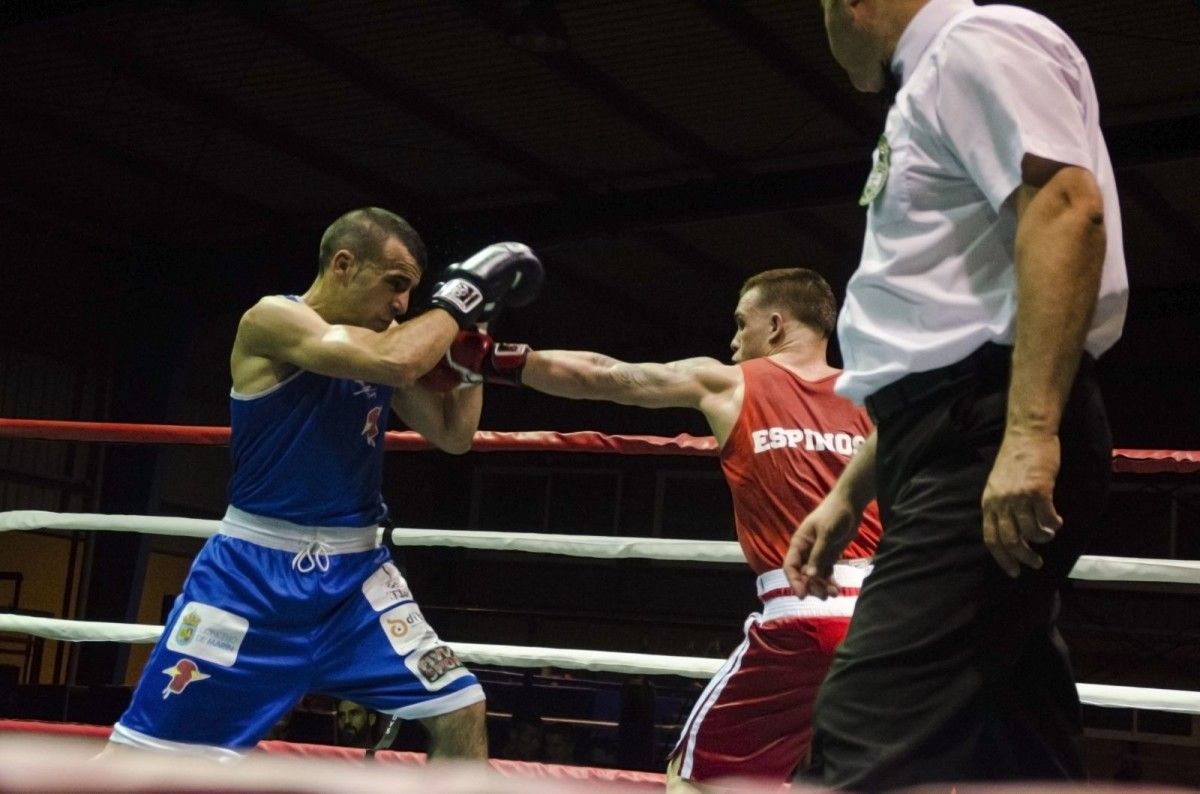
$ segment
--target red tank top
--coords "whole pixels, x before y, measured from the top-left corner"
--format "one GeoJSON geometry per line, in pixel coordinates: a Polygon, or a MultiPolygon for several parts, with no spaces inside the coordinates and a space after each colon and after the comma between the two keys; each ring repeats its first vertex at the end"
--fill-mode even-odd
{"type": "MultiPolygon", "coordinates": [[[[740,363],[745,381],[743,405],[731,433],[721,451],[721,466],[731,489],[737,536],[750,567],[758,574],[781,567],[794,530],[831,488],[851,457],[872,430],[866,411],[834,393],[835,374],[815,382],[807,381],[766,357],[740,363]]],[[[843,558],[872,556],[881,532],[876,504],[872,502],[865,512],[858,534],[844,552],[843,558]]]]}

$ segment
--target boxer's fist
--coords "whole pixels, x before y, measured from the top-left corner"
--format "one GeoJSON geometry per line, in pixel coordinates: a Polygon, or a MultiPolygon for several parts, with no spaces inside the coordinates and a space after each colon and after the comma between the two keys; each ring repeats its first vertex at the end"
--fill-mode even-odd
{"type": "Polygon", "coordinates": [[[453,315],[464,330],[475,323],[492,320],[503,306],[523,306],[531,302],[540,290],[544,275],[541,263],[528,246],[518,243],[507,242],[490,245],[462,262],[450,265],[442,275],[442,281],[436,288],[431,300],[432,305],[445,309],[453,315]]]}
{"type": "Polygon", "coordinates": [[[488,334],[472,330],[459,331],[443,359],[428,373],[420,378],[420,383],[433,391],[444,392],[457,388],[486,382],[515,386],[521,385],[521,374],[531,348],[527,345],[515,343],[496,343],[488,334]]]}
{"type": "Polygon", "coordinates": [[[444,356],[434,368],[421,377],[418,382],[425,388],[433,392],[446,393],[458,388],[464,388],[472,384],[463,381],[460,373],[455,370],[447,361],[444,356]]]}
{"type": "Polygon", "coordinates": [[[476,330],[461,330],[456,336],[446,353],[433,369],[421,377],[419,381],[425,388],[437,392],[445,392],[482,382],[482,378],[478,374],[483,368],[483,361],[492,346],[492,339],[484,333],[476,330]]]}
{"type": "Polygon", "coordinates": [[[484,359],[481,374],[484,382],[515,386],[522,385],[521,376],[531,349],[529,345],[521,343],[498,343],[493,341],[489,355],[484,359]]]}

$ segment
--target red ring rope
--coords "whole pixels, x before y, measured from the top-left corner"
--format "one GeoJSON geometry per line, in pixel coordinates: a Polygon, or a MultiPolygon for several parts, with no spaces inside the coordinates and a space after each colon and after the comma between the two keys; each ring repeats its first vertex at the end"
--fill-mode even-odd
{"type": "MultiPolygon", "coordinates": [[[[496,772],[509,777],[536,777],[566,780],[621,783],[632,787],[662,790],[665,783],[665,775],[661,773],[497,759],[490,759],[489,764],[496,772]]],[[[15,719],[0,719],[0,735],[16,733],[68,736],[105,740],[111,732],[111,726],[91,725],[15,719]]],[[[363,763],[364,749],[290,742],[278,740],[263,740],[256,745],[259,751],[272,754],[295,755],[352,761],[363,763]]],[[[425,764],[425,753],[389,750],[375,752],[375,760],[386,763],[425,764]]]]}
{"type": "MultiPolygon", "coordinates": [[[[564,433],[553,431],[531,431],[511,432],[481,431],[476,433],[472,450],[482,452],[532,452],[615,453],[630,455],[716,456],[716,439],[682,434],[672,438],[643,435],[610,435],[592,431],[564,433]]],[[[204,445],[225,446],[229,441],[230,431],[227,426],[167,425],[0,418],[0,438],[17,438],[70,441],[204,445]]],[[[1200,471],[1200,451],[1117,449],[1113,453],[1113,471],[1117,473],[1148,474],[1186,474],[1200,471]]],[[[389,431],[386,435],[386,448],[390,451],[428,450],[431,446],[413,431],[389,431]]]]}

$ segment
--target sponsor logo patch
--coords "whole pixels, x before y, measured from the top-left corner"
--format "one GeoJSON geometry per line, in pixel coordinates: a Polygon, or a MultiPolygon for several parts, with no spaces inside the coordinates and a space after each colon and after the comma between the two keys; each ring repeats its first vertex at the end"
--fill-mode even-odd
{"type": "Polygon", "coordinates": [[[210,676],[202,672],[196,662],[188,658],[182,658],[172,666],[161,671],[171,678],[161,694],[164,700],[173,694],[180,695],[189,684],[209,678],[210,676]]]}
{"type": "Polygon", "coordinates": [[[382,410],[380,406],[376,406],[370,409],[365,420],[361,434],[366,440],[369,446],[375,447],[375,440],[379,434],[379,420],[382,410]]]}
{"type": "Polygon", "coordinates": [[[462,313],[468,313],[481,303],[483,299],[482,292],[471,282],[461,278],[456,278],[445,283],[435,292],[435,296],[454,304],[462,313]]]}
{"type": "Polygon", "coordinates": [[[405,657],[404,664],[429,692],[443,689],[456,680],[472,675],[450,646],[443,644],[431,630],[425,637],[426,641],[420,648],[405,657]]]}
{"type": "Polygon", "coordinates": [[[404,601],[411,601],[413,596],[405,580],[393,563],[387,562],[363,582],[362,589],[363,594],[375,611],[381,611],[404,601]]]}
{"type": "Polygon", "coordinates": [[[175,638],[178,645],[185,646],[191,642],[200,623],[201,619],[195,611],[190,611],[183,615],[180,621],[179,629],[176,633],[175,638]]]}
{"type": "Polygon", "coordinates": [[[396,653],[401,656],[406,656],[416,649],[423,643],[436,642],[436,635],[427,623],[415,602],[411,601],[380,615],[380,624],[396,653]]]}
{"type": "Polygon", "coordinates": [[[420,675],[432,685],[451,672],[462,669],[463,665],[461,661],[450,647],[445,645],[440,645],[428,651],[419,657],[417,664],[420,675]]]}
{"type": "Polygon", "coordinates": [[[217,607],[194,601],[188,603],[181,612],[181,617],[177,620],[167,644],[168,649],[225,667],[233,665],[236,661],[240,646],[248,631],[249,623],[246,619],[217,607]]]}

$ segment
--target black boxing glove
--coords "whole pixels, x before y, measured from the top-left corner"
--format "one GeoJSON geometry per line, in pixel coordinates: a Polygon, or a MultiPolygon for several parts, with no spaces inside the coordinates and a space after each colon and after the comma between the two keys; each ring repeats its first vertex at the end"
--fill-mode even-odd
{"type": "Polygon", "coordinates": [[[508,242],[490,245],[462,262],[450,265],[445,271],[431,298],[431,304],[444,309],[454,316],[463,330],[468,329],[476,323],[492,321],[504,305],[522,306],[531,302],[540,291],[544,272],[540,261],[525,244],[508,242]]]}

